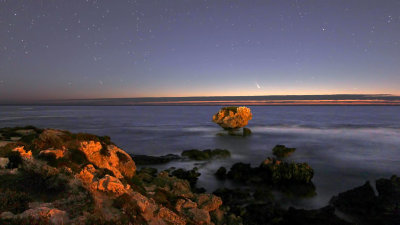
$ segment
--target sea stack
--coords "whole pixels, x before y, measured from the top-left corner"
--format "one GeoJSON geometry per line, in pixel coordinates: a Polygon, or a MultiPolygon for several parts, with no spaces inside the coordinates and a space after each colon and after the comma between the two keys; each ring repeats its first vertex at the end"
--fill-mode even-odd
{"type": "Polygon", "coordinates": [[[225,129],[234,129],[241,128],[247,125],[248,121],[252,119],[252,114],[250,108],[244,107],[240,107],[232,106],[230,107],[224,107],[217,112],[213,117],[213,121],[225,129]]]}

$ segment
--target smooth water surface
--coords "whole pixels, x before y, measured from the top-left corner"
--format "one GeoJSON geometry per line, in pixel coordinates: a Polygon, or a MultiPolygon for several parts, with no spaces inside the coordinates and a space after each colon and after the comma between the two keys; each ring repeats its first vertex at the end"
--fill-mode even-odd
{"type": "Polygon", "coordinates": [[[361,185],[367,180],[373,181],[378,178],[389,177],[393,174],[400,174],[400,107],[380,106],[252,106],[253,118],[247,126],[253,130],[253,135],[247,138],[221,135],[224,131],[210,120],[220,107],[216,106],[75,106],[0,106],[0,127],[33,125],[40,127],[66,129],[75,132],[84,132],[110,136],[117,145],[126,151],[135,154],[162,155],[170,153],[180,154],[182,150],[190,149],[225,148],[230,150],[233,155],[230,159],[205,162],[173,162],[158,168],[166,168],[172,166],[190,168],[198,166],[202,175],[197,185],[211,192],[221,185],[232,185],[215,180],[213,173],[221,166],[230,167],[235,161],[248,162],[257,166],[267,157],[272,155],[271,149],[279,143],[298,149],[288,160],[307,162],[316,170],[313,181],[317,188],[317,196],[309,199],[282,199],[284,205],[293,205],[298,207],[313,208],[321,207],[327,204],[331,196],[348,189],[361,185]]]}

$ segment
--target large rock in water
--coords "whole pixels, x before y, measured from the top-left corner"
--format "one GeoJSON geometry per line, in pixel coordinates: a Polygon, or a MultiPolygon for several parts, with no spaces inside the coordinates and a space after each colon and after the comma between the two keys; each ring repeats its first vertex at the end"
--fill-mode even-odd
{"type": "Polygon", "coordinates": [[[252,119],[252,116],[250,108],[244,107],[225,107],[221,109],[220,109],[218,113],[216,113],[213,117],[213,121],[225,129],[234,129],[243,127],[247,125],[248,121],[252,119]]]}

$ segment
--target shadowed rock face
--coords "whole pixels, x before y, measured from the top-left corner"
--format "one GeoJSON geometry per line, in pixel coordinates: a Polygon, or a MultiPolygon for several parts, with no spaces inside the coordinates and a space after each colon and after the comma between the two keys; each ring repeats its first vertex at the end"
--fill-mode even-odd
{"type": "Polygon", "coordinates": [[[400,224],[400,178],[394,175],[389,179],[380,179],[376,180],[376,189],[378,193],[377,196],[371,185],[368,181],[363,185],[347,191],[340,193],[329,201],[334,207],[360,221],[360,224],[375,225],[379,225],[383,224],[388,225],[396,225],[400,224]]]}
{"type": "Polygon", "coordinates": [[[232,129],[241,128],[247,125],[248,121],[252,119],[252,114],[250,108],[244,107],[225,107],[221,109],[220,109],[218,113],[216,113],[213,117],[213,122],[216,123],[225,129],[232,129]]]}

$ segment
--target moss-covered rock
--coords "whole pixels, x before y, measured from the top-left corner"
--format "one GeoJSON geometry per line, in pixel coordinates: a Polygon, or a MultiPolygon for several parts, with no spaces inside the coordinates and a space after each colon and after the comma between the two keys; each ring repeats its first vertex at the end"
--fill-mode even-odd
{"type": "Polygon", "coordinates": [[[195,149],[191,149],[193,150],[186,150],[181,153],[181,156],[187,158],[194,160],[209,160],[215,158],[226,158],[231,156],[230,152],[228,150],[224,149],[216,149],[212,150],[208,149],[202,151],[195,149]]]}
{"type": "Polygon", "coordinates": [[[272,158],[268,158],[261,164],[260,168],[266,172],[270,178],[273,183],[291,182],[302,183],[310,183],[312,178],[314,174],[314,170],[306,163],[283,162],[272,158]]]}
{"type": "Polygon", "coordinates": [[[274,155],[279,158],[283,158],[287,157],[293,153],[294,151],[295,153],[296,148],[287,148],[286,146],[282,145],[277,145],[272,149],[273,155],[274,155]]]}

